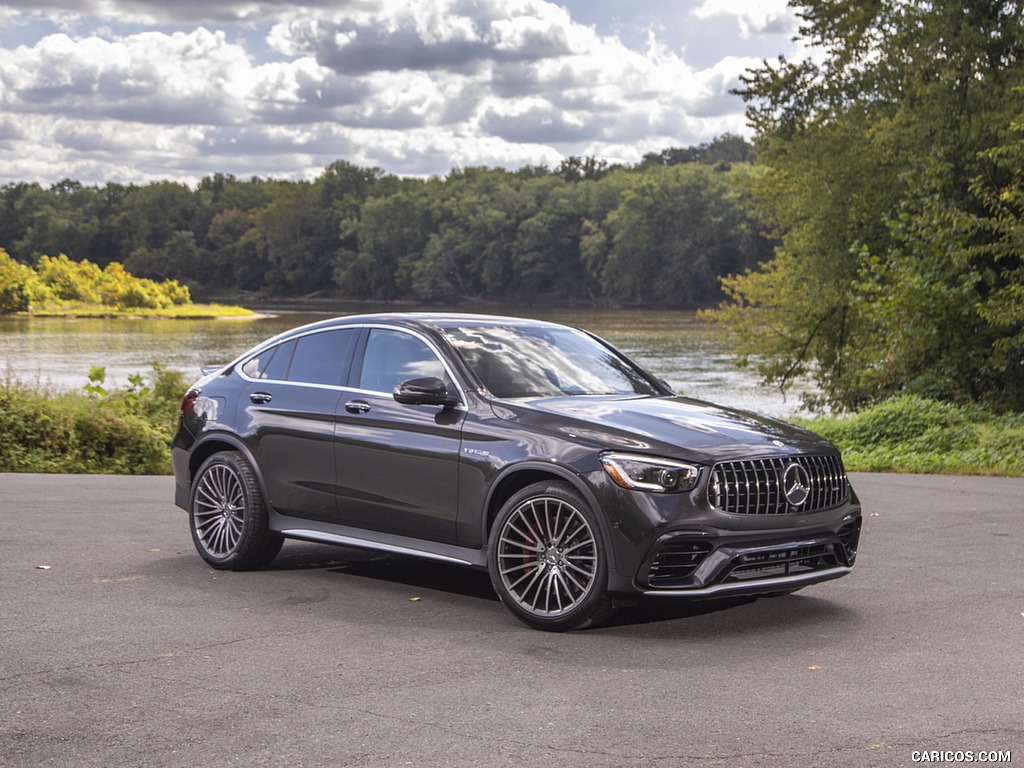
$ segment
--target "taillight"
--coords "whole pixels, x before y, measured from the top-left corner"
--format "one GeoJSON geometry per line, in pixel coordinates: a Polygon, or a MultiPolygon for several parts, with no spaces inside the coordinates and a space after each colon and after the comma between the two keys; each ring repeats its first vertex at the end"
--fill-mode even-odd
{"type": "Polygon", "coordinates": [[[189,414],[193,409],[200,395],[200,391],[195,389],[191,389],[183,396],[180,407],[180,412],[182,416],[189,414]]]}

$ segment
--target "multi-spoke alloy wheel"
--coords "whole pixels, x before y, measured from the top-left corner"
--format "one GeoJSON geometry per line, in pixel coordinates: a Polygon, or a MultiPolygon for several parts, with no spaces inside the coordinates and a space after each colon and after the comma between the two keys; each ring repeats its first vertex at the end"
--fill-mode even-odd
{"type": "Polygon", "coordinates": [[[585,502],[566,483],[537,483],[513,495],[500,511],[491,535],[490,566],[492,581],[500,597],[513,612],[531,626],[544,629],[563,630],[581,628],[604,618],[610,613],[610,601],[605,593],[607,578],[605,559],[594,516],[585,502]]]}
{"type": "Polygon", "coordinates": [[[227,557],[235,550],[241,538],[244,520],[245,498],[241,479],[235,469],[227,464],[214,464],[198,478],[193,509],[193,521],[199,542],[210,555],[217,558],[227,557]]]}
{"type": "Polygon", "coordinates": [[[275,557],[283,543],[280,536],[268,530],[266,509],[252,469],[242,456],[232,452],[223,452],[212,455],[200,468],[193,482],[190,510],[191,532],[198,552],[208,563],[222,569],[250,569],[262,567],[275,557]]]}

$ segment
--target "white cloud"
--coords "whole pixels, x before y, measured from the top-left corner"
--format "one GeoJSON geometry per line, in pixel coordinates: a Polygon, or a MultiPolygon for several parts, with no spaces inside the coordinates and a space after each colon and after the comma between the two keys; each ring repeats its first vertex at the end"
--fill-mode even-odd
{"type": "Polygon", "coordinates": [[[739,26],[741,37],[747,39],[762,35],[786,34],[791,36],[797,32],[797,19],[793,10],[788,7],[787,0],[706,0],[691,13],[696,19],[708,19],[716,16],[733,17],[739,26]]]}
{"type": "MultiPolygon", "coordinates": [[[[154,0],[18,0],[12,5],[35,11],[0,14],[0,23],[22,34],[50,27],[22,45],[0,50],[0,183],[9,180],[58,180],[79,171],[81,182],[144,181],[158,175],[185,180],[216,172],[309,178],[338,158],[399,173],[444,174],[454,166],[556,164],[566,155],[594,155],[612,162],[636,162],[647,152],[706,141],[722,133],[744,131],[742,101],[729,93],[745,68],[759,63],[761,56],[721,54],[699,66],[653,31],[644,44],[628,45],[620,38],[574,20],[568,8],[543,0],[307,0],[299,5],[282,0],[187,0],[175,4],[154,0]],[[214,22],[200,27],[188,20],[249,20],[244,24],[214,22]],[[184,29],[156,24],[171,18],[189,22],[184,29]],[[57,16],[43,16],[45,7],[60,10],[57,16]]],[[[737,5],[731,0],[703,0],[689,16],[694,24],[741,25],[744,34],[771,36],[776,12],[786,1],[737,5]]]]}
{"type": "Polygon", "coordinates": [[[77,16],[91,16],[139,24],[229,22],[255,22],[277,17],[286,12],[305,14],[319,10],[344,8],[371,9],[379,5],[373,0],[300,0],[294,3],[287,0],[158,0],[6,0],[5,4],[20,13],[27,12],[69,14],[77,16]]]}
{"type": "Polygon", "coordinates": [[[75,41],[63,33],[46,36],[30,49],[24,45],[12,51],[0,49],[0,98],[5,111],[78,117],[86,119],[115,118],[128,121],[160,124],[225,123],[244,117],[244,94],[249,88],[250,66],[243,50],[226,42],[223,32],[213,33],[201,28],[188,34],[147,32],[112,42],[93,37],[75,41]]]}

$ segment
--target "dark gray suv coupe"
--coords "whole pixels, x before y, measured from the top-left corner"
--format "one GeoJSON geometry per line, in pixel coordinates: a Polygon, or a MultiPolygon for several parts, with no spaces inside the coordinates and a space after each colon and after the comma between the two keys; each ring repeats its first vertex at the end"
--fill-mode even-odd
{"type": "Polygon", "coordinates": [[[672,598],[782,594],[851,572],[856,556],[862,515],[836,448],[820,437],[779,421],[681,397],[605,342],[582,330],[531,320],[483,315],[398,313],[342,317],[297,328],[266,341],[200,380],[184,397],[173,453],[177,504],[188,511],[193,541],[204,561],[219,569],[257,569],[271,562],[286,537],[370,548],[486,569],[502,602],[520,619],[539,630],[571,630],[601,622],[617,607],[645,595],[672,598]]]}

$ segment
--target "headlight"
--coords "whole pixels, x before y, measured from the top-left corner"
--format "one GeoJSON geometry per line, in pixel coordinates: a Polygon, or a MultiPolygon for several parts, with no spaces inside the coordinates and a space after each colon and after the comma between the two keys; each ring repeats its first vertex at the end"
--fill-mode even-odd
{"type": "Polygon", "coordinates": [[[699,478],[700,467],[672,460],[636,455],[610,453],[602,456],[601,461],[607,473],[619,486],[629,489],[661,493],[691,491],[699,478]]]}

